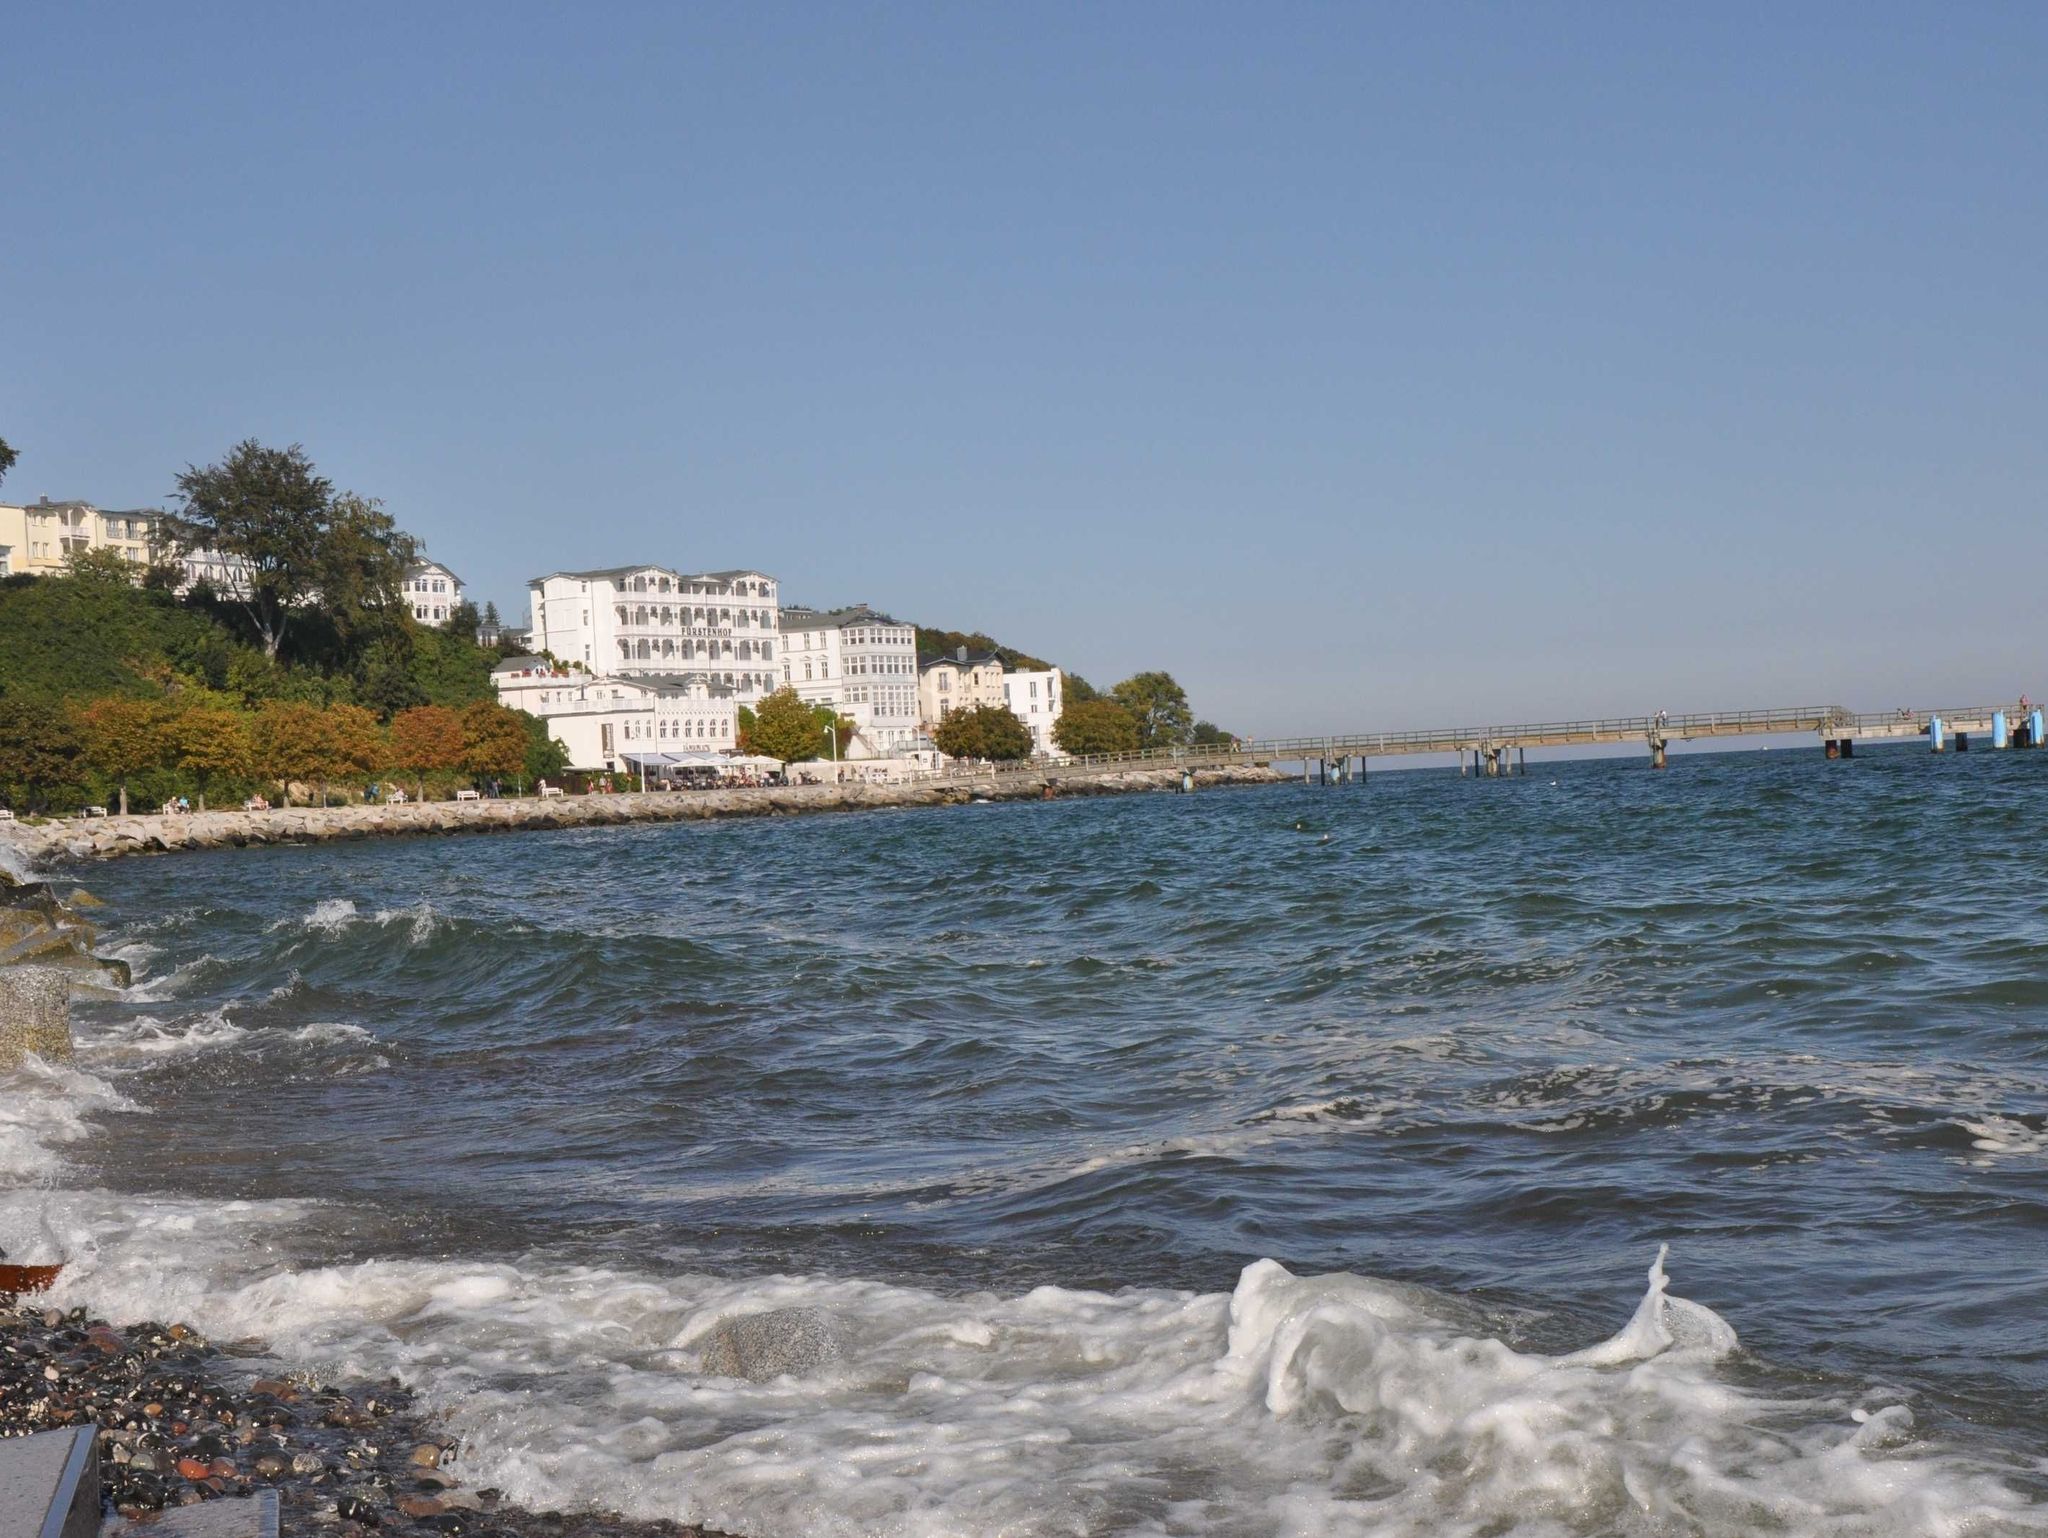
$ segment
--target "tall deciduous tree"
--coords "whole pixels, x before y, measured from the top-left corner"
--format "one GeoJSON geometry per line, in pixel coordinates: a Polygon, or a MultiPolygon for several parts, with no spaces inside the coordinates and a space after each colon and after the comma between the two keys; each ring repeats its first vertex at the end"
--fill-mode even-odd
{"type": "Polygon", "coordinates": [[[1054,742],[1065,752],[1078,755],[1126,753],[1138,748],[1138,728],[1128,712],[1114,700],[1098,697],[1076,702],[1070,695],[1053,729],[1054,742]]]}
{"type": "Polygon", "coordinates": [[[275,450],[250,439],[236,445],[219,464],[189,468],[176,478],[181,507],[160,520],[158,538],[166,550],[177,555],[209,549],[247,568],[232,598],[244,609],[268,657],[275,659],[290,622],[290,611],[318,591],[332,485],[317,473],[301,445],[275,450]]]}
{"type": "Polygon", "coordinates": [[[401,587],[407,570],[418,558],[419,542],[399,529],[378,500],[347,491],[332,496],[325,510],[313,586],[319,605],[345,646],[398,622],[405,611],[401,587]]]}
{"type": "Polygon", "coordinates": [[[76,730],[66,709],[54,700],[32,695],[0,696],[0,784],[14,806],[27,811],[44,811],[55,791],[73,786],[79,746],[76,730]]]}
{"type": "Polygon", "coordinates": [[[163,709],[153,701],[111,696],[92,701],[75,710],[75,723],[85,763],[117,781],[119,815],[128,815],[128,781],[132,775],[161,766],[170,754],[163,709]]]}
{"type": "Polygon", "coordinates": [[[829,733],[836,719],[830,707],[815,707],[803,701],[793,688],[785,687],[765,697],[751,715],[751,720],[742,719],[740,746],[747,752],[769,756],[787,763],[823,757],[834,749],[829,733]]]}
{"type": "Polygon", "coordinates": [[[495,703],[479,701],[462,711],[463,749],[461,767],[476,778],[514,778],[521,774],[528,754],[529,740],[523,713],[495,703]]]}
{"type": "Polygon", "coordinates": [[[1111,695],[1129,714],[1137,726],[1139,747],[1145,749],[1185,744],[1192,730],[1193,718],[1185,693],[1169,673],[1161,671],[1139,673],[1116,685],[1111,695]]]}
{"type": "Polygon", "coordinates": [[[192,775],[200,790],[200,809],[205,811],[208,792],[215,775],[243,778],[253,772],[254,758],[250,721],[242,712],[221,705],[195,704],[173,714],[166,725],[171,760],[179,768],[192,775]]]}
{"type": "MultiPolygon", "coordinates": [[[[328,767],[331,776],[366,775],[383,768],[389,757],[389,744],[375,714],[361,706],[342,704],[332,706],[326,711],[328,767]]],[[[325,787],[323,783],[322,798],[325,803],[325,787]]]]}
{"type": "Polygon", "coordinates": [[[390,729],[391,755],[394,766],[414,773],[419,797],[424,800],[424,776],[429,773],[452,772],[463,767],[465,740],[462,718],[454,711],[440,706],[427,705],[405,710],[393,717],[390,729]]]}
{"type": "Polygon", "coordinates": [[[5,476],[17,461],[18,453],[4,439],[0,439],[0,480],[4,480],[5,476]]]}
{"type": "Polygon", "coordinates": [[[324,781],[330,759],[325,715],[318,707],[298,701],[268,701],[257,712],[253,726],[254,757],[264,772],[276,778],[283,787],[288,804],[290,784],[324,781]]]}
{"type": "Polygon", "coordinates": [[[934,744],[949,757],[1004,762],[1029,758],[1033,745],[1029,729],[1013,712],[1003,706],[985,703],[955,710],[948,714],[932,733],[934,744]]]}

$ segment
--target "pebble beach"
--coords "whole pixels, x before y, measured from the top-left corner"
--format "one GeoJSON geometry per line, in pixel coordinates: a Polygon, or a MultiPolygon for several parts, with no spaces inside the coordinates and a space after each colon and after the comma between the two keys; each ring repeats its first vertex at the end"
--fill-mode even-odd
{"type": "Polygon", "coordinates": [[[277,1491],[282,1535],[456,1534],[498,1538],[721,1538],[710,1530],[690,1526],[521,1509],[490,1488],[472,1488],[462,1475],[461,1445],[418,1409],[410,1392],[396,1382],[332,1384],[253,1354],[214,1344],[187,1324],[144,1321],[123,1329],[80,1310],[45,1309],[31,1295],[0,1314],[0,1435],[14,1436],[95,1422],[99,1426],[100,1488],[111,1511],[141,1525],[165,1509],[277,1491]]]}

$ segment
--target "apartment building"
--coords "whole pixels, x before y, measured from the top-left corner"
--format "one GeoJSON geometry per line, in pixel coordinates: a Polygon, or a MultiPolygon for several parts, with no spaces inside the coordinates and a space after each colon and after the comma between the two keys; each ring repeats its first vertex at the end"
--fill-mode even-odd
{"type": "Polygon", "coordinates": [[[852,721],[855,735],[847,753],[853,758],[887,758],[912,753],[919,745],[918,680],[915,629],[863,604],[827,612],[793,606],[782,610],[783,649],[780,678],[808,702],[827,704],[852,721]]]}
{"type": "MultiPolygon", "coordinates": [[[[0,504],[0,576],[17,574],[60,575],[70,555],[95,550],[108,550],[135,564],[139,572],[150,564],[164,514],[160,509],[105,510],[83,500],[54,501],[44,496],[31,505],[0,504]]],[[[180,560],[184,590],[204,581],[224,596],[238,596],[246,591],[247,563],[210,551],[191,551],[180,560]]]]}

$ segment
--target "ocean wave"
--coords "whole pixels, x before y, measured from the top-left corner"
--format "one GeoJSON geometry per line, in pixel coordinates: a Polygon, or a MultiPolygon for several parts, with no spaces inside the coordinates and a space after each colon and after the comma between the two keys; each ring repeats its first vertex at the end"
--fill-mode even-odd
{"type": "Polygon", "coordinates": [[[1661,1251],[1640,1305],[1620,1332],[1583,1350],[1550,1356],[1518,1351],[1476,1326],[1471,1309],[1422,1289],[1344,1273],[1299,1276],[1269,1259],[1248,1266],[1231,1294],[1040,1287],[1020,1295],[956,1295],[862,1279],[669,1275],[553,1263],[396,1260],[275,1270],[273,1241],[306,1219],[306,1204],[146,1202],[130,1207],[100,1193],[12,1193],[0,1199],[0,1243],[71,1259],[50,1300],[130,1320],[174,1314],[338,1376],[399,1375],[448,1416],[472,1476],[531,1506],[620,1510],[775,1538],[800,1535],[1351,1534],[1694,1532],[2041,1532],[2044,1514],[1980,1464],[1918,1434],[1905,1407],[1790,1388],[1758,1398],[1753,1367],[1730,1371],[1735,1332],[1713,1311],[1669,1293],[1661,1251]],[[723,1327],[745,1315],[821,1324],[833,1347],[811,1371],[754,1381],[712,1372],[723,1327]]]}
{"type": "Polygon", "coordinates": [[[136,1106],[103,1079],[68,1065],[47,1063],[29,1054],[13,1072],[0,1075],[0,1176],[20,1180],[45,1178],[63,1167],[61,1149],[96,1135],[92,1116],[110,1110],[136,1110],[136,1106]]]}

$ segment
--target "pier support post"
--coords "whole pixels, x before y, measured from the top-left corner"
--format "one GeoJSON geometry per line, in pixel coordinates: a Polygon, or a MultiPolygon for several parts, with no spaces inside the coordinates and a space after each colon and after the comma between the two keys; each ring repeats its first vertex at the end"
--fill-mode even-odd
{"type": "Polygon", "coordinates": [[[2048,746],[2048,736],[2044,736],[2044,725],[2048,725],[2044,720],[2044,712],[2038,708],[2032,711],[2028,719],[2029,745],[2036,748],[2048,746]]]}
{"type": "Polygon", "coordinates": [[[1668,767],[1667,758],[1667,743],[1665,738],[1653,736],[1650,740],[1651,767],[1659,771],[1668,767]]]}
{"type": "Polygon", "coordinates": [[[1520,776],[1525,777],[1527,772],[1526,763],[1526,748],[1518,746],[1516,750],[1517,756],[1517,771],[1520,776]]]}
{"type": "Polygon", "coordinates": [[[1996,749],[2004,749],[2010,746],[2010,734],[2006,713],[2001,710],[1994,713],[1992,723],[1992,746],[1996,749]]]}
{"type": "Polygon", "coordinates": [[[1932,751],[1941,754],[1946,748],[1946,727],[1942,718],[1937,715],[1930,718],[1927,730],[1932,751]]]}
{"type": "Polygon", "coordinates": [[[1846,737],[1840,740],[1840,756],[1844,759],[1854,758],[1855,739],[1846,737]]]}
{"type": "Polygon", "coordinates": [[[1835,760],[1841,756],[1840,745],[1837,739],[1830,738],[1824,740],[1824,756],[1829,760],[1835,760]]]}
{"type": "Polygon", "coordinates": [[[1965,732],[1957,732],[1955,736],[1955,750],[1959,753],[1969,751],[1969,734],[1965,732]]]}

